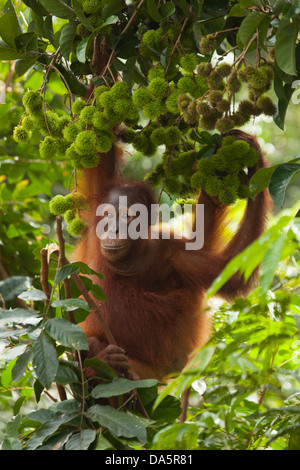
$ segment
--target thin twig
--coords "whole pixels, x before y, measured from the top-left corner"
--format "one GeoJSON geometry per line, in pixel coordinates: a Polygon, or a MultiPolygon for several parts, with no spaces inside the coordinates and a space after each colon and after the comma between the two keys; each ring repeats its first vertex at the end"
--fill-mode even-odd
{"type": "Polygon", "coordinates": [[[121,36],[124,35],[129,28],[134,19],[145,0],[141,0],[140,2],[135,9],[134,13],[132,15],[127,24],[121,33],[121,36]]]}
{"type": "Polygon", "coordinates": [[[49,267],[47,257],[48,253],[47,248],[43,248],[40,252],[41,260],[41,272],[40,270],[41,278],[41,282],[43,291],[45,294],[47,298],[45,302],[46,305],[50,302],[51,292],[51,288],[48,279],[48,275],[49,267]]]}
{"type": "Polygon", "coordinates": [[[180,423],[184,423],[186,419],[187,415],[188,404],[189,400],[190,388],[189,388],[185,390],[184,391],[182,395],[182,412],[179,421],[180,423]]]}
{"type": "Polygon", "coordinates": [[[166,75],[167,75],[169,67],[170,67],[172,59],[172,57],[175,51],[183,33],[185,27],[189,19],[190,18],[186,17],[180,31],[177,39],[174,46],[169,58],[169,62],[166,69],[166,75]]]}

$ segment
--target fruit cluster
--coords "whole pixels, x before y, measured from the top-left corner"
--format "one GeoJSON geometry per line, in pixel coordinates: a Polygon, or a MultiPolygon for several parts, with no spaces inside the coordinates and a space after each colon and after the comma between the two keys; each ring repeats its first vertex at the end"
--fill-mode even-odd
{"type": "Polygon", "coordinates": [[[222,144],[214,154],[209,158],[203,158],[198,161],[196,171],[191,178],[191,184],[194,189],[198,190],[202,187],[211,197],[217,197],[219,201],[226,205],[233,204],[237,198],[241,199],[245,199],[249,197],[248,179],[244,170],[255,166],[258,161],[258,152],[244,140],[239,140],[232,136],[227,136],[222,139],[222,144]]]}
{"type": "MultiPolygon", "coordinates": [[[[117,129],[118,138],[146,156],[154,155],[160,145],[166,147],[161,160],[147,177],[154,185],[161,185],[167,193],[185,197],[204,187],[208,194],[217,195],[223,203],[230,204],[238,197],[247,197],[248,191],[243,178],[243,168],[254,164],[249,156],[254,149],[246,150],[246,142],[231,142],[229,147],[224,138],[222,147],[210,158],[203,158],[202,145],[194,136],[206,131],[217,130],[221,135],[233,128],[242,126],[252,117],[260,114],[273,115],[276,110],[272,101],[266,94],[273,80],[273,66],[265,61],[257,67],[249,66],[238,68],[220,60],[213,67],[210,56],[216,48],[216,38],[212,35],[203,36],[198,47],[203,56],[192,51],[194,47],[187,34],[183,35],[181,45],[187,53],[179,55],[173,44],[179,33],[178,26],[173,24],[166,32],[160,28],[143,33],[140,44],[140,53],[152,63],[147,75],[148,83],[129,90],[126,81],[119,81],[110,86],[102,84],[96,87],[90,100],[79,98],[73,102],[70,114],[59,114],[50,108],[40,92],[29,90],[24,94],[23,101],[25,112],[20,123],[14,130],[14,139],[21,143],[29,140],[33,129],[39,129],[42,139],[39,148],[41,158],[48,160],[58,157],[69,159],[76,170],[96,167],[102,154],[110,151],[114,143],[117,129]],[[241,89],[244,83],[248,90],[248,97],[235,106],[235,96],[241,89]],[[141,126],[141,117],[148,121],[141,126]],[[165,54],[165,62],[160,59],[165,54]]],[[[79,232],[80,224],[77,207],[72,209],[67,207],[71,199],[57,199],[50,205],[53,213],[64,213],[72,233],[79,232]]],[[[93,0],[79,0],[86,17],[90,20],[97,16],[101,18],[100,2],[93,0]]]]}
{"type": "Polygon", "coordinates": [[[54,215],[59,216],[63,216],[65,220],[68,224],[68,232],[73,236],[78,236],[85,227],[84,221],[80,218],[79,213],[80,209],[85,209],[87,205],[85,197],[81,194],[77,192],[72,193],[67,195],[68,196],[56,195],[50,202],[50,210],[54,215]]]}

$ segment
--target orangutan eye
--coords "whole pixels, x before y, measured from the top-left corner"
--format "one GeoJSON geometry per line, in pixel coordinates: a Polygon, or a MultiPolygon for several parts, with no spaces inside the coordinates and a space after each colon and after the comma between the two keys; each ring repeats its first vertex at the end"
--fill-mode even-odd
{"type": "Polygon", "coordinates": [[[112,218],[113,216],[114,215],[110,212],[107,212],[106,215],[107,218],[112,218]]]}
{"type": "Polygon", "coordinates": [[[123,215],[122,213],[122,218],[124,219],[128,219],[129,217],[128,213],[124,213],[123,215]]]}

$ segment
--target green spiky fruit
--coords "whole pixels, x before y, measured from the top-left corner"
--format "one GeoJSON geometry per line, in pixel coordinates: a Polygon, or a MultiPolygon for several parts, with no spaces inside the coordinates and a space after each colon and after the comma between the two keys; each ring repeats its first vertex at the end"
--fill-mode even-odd
{"type": "Polygon", "coordinates": [[[207,178],[204,185],[204,188],[208,195],[212,196],[213,197],[217,197],[223,187],[222,180],[217,176],[211,176],[207,178]]]}
{"type": "Polygon", "coordinates": [[[151,140],[156,146],[163,145],[165,144],[165,129],[163,128],[157,128],[159,129],[155,129],[151,134],[151,140]]]}
{"type": "Polygon", "coordinates": [[[215,105],[222,100],[223,96],[223,93],[220,91],[216,90],[213,90],[209,93],[208,97],[208,101],[213,105],[215,105]]]}
{"type": "Polygon", "coordinates": [[[180,94],[184,94],[188,93],[193,96],[196,97],[198,89],[197,90],[197,86],[193,79],[190,77],[186,76],[181,78],[180,78],[177,83],[178,91],[179,89],[180,94]]]}
{"type": "Polygon", "coordinates": [[[97,134],[97,141],[96,148],[98,152],[103,153],[107,153],[112,147],[113,142],[110,134],[103,132],[101,132],[97,134]]]}
{"type": "Polygon", "coordinates": [[[22,120],[22,126],[25,131],[29,132],[33,130],[34,128],[34,123],[30,116],[25,116],[22,120]]]}
{"type": "Polygon", "coordinates": [[[119,81],[121,82],[117,82],[112,86],[111,91],[111,93],[114,97],[116,99],[128,99],[129,97],[129,92],[127,83],[124,81],[119,81]]]}
{"type": "Polygon", "coordinates": [[[231,65],[227,63],[223,62],[216,68],[217,71],[223,79],[224,78],[231,74],[231,65]]]}
{"type": "Polygon", "coordinates": [[[160,99],[157,100],[152,102],[143,107],[143,112],[146,118],[153,120],[157,119],[160,115],[164,113],[165,109],[163,104],[160,99]]]}
{"type": "Polygon", "coordinates": [[[212,54],[216,48],[217,47],[217,43],[216,39],[213,34],[209,34],[207,35],[202,37],[200,41],[199,47],[200,51],[204,54],[212,54]]]}
{"type": "Polygon", "coordinates": [[[33,115],[42,112],[43,106],[43,100],[42,95],[37,91],[29,90],[27,91],[26,91],[23,97],[22,103],[28,113],[33,115]]]}
{"type": "Polygon", "coordinates": [[[156,66],[149,70],[148,76],[148,80],[151,81],[155,78],[164,78],[165,76],[165,70],[161,64],[156,65],[156,66]]]}
{"type": "Polygon", "coordinates": [[[77,152],[74,144],[72,144],[66,151],[66,157],[70,159],[74,168],[78,169],[79,170],[83,168],[83,166],[81,162],[82,156],[77,152]]]}
{"type": "Polygon", "coordinates": [[[175,177],[173,176],[171,176],[167,178],[165,182],[164,187],[167,192],[167,193],[174,194],[180,194],[182,190],[182,185],[180,181],[175,177]]]}
{"type": "Polygon", "coordinates": [[[132,99],[135,105],[139,108],[144,108],[142,107],[148,104],[151,103],[152,99],[152,97],[148,89],[140,87],[134,92],[132,99]]]}
{"type": "Polygon", "coordinates": [[[81,155],[80,164],[85,168],[94,168],[98,165],[100,158],[99,154],[95,151],[88,154],[81,155]]]}
{"type": "Polygon", "coordinates": [[[56,195],[58,196],[53,197],[49,204],[49,206],[51,213],[57,216],[63,215],[66,211],[71,210],[73,206],[72,200],[66,196],[67,197],[65,197],[61,195],[56,195]]]}
{"type": "Polygon", "coordinates": [[[134,148],[146,156],[151,156],[155,153],[156,149],[156,147],[154,144],[144,132],[137,134],[133,143],[134,148]]]}
{"type": "Polygon", "coordinates": [[[30,133],[25,130],[22,126],[16,126],[13,131],[13,136],[14,140],[18,143],[24,143],[28,141],[30,136],[30,133]]]}
{"type": "Polygon", "coordinates": [[[230,102],[224,99],[222,99],[217,103],[216,108],[219,112],[223,113],[224,112],[228,112],[230,109],[230,102]]]}
{"type": "Polygon", "coordinates": [[[93,153],[96,143],[96,137],[93,131],[81,131],[77,136],[74,143],[77,152],[82,155],[88,155],[92,153],[93,153]]]}
{"type": "Polygon", "coordinates": [[[97,87],[94,90],[94,96],[97,101],[98,101],[100,97],[102,94],[102,93],[110,91],[109,87],[108,87],[104,85],[101,85],[97,87]]]}
{"type": "Polygon", "coordinates": [[[80,120],[85,124],[90,124],[92,120],[96,110],[94,106],[87,106],[83,108],[80,113],[80,120]]]}
{"type": "Polygon", "coordinates": [[[70,223],[74,218],[75,220],[76,214],[76,212],[77,211],[69,209],[71,210],[67,210],[64,214],[64,220],[68,223],[70,223]]]}
{"type": "Polygon", "coordinates": [[[63,129],[63,135],[66,140],[67,141],[71,143],[74,142],[77,136],[80,131],[80,128],[76,122],[72,123],[63,129]]]}
{"type": "Polygon", "coordinates": [[[74,192],[66,196],[72,201],[73,207],[74,207],[78,209],[82,209],[86,207],[87,205],[87,201],[84,195],[78,192],[74,192]]]}
{"type": "Polygon", "coordinates": [[[134,130],[130,128],[125,128],[127,129],[123,129],[120,135],[121,140],[126,143],[133,143],[135,139],[136,135],[135,131],[134,130]]]}
{"type": "Polygon", "coordinates": [[[238,112],[242,114],[244,116],[249,116],[253,114],[254,112],[254,103],[249,100],[242,100],[239,104],[238,108],[238,112]]]}
{"type": "Polygon", "coordinates": [[[235,189],[228,187],[227,188],[221,189],[221,190],[218,195],[218,200],[219,198],[220,202],[226,205],[233,205],[237,198],[237,192],[235,189]]]}
{"type": "Polygon", "coordinates": [[[205,130],[212,130],[214,129],[216,125],[217,119],[213,114],[210,115],[201,117],[199,123],[201,127],[205,130]]]}
{"type": "Polygon", "coordinates": [[[83,10],[88,14],[98,14],[101,12],[102,8],[102,3],[98,0],[83,0],[82,5],[83,10]]]}
{"type": "Polygon", "coordinates": [[[238,77],[238,74],[236,70],[233,70],[231,74],[228,79],[227,86],[228,86],[228,90],[233,93],[238,93],[236,92],[240,91],[242,85],[238,77]]]}
{"type": "Polygon", "coordinates": [[[181,133],[179,129],[175,126],[170,126],[165,129],[165,144],[168,146],[172,146],[180,143],[181,137],[181,133]]]}
{"type": "Polygon", "coordinates": [[[158,77],[150,81],[150,82],[147,88],[148,90],[155,98],[163,96],[166,92],[168,87],[168,82],[162,78],[158,77]]]}
{"type": "Polygon", "coordinates": [[[178,98],[180,95],[179,91],[177,90],[173,91],[172,91],[170,95],[168,97],[165,102],[166,109],[171,113],[176,115],[179,114],[178,99],[178,98]]]}
{"type": "Polygon", "coordinates": [[[230,130],[234,127],[234,121],[228,116],[227,118],[226,116],[222,118],[217,120],[216,124],[216,128],[220,133],[224,133],[230,130]]]}
{"type": "Polygon", "coordinates": [[[44,140],[44,141],[41,142],[39,146],[39,150],[41,158],[46,160],[50,160],[55,156],[57,149],[55,140],[51,137],[50,136],[46,136],[44,140]]]}
{"type": "Polygon", "coordinates": [[[209,62],[202,62],[197,66],[197,70],[196,70],[198,75],[203,77],[205,78],[209,76],[212,71],[212,64],[209,62]]]}
{"type": "Polygon", "coordinates": [[[198,171],[194,173],[191,178],[191,187],[197,190],[204,187],[207,178],[205,175],[202,171],[198,171]]]}
{"type": "Polygon", "coordinates": [[[180,58],[180,64],[184,71],[189,73],[193,73],[196,68],[198,64],[198,59],[196,54],[194,53],[189,53],[191,54],[186,54],[186,55],[180,58]]]}
{"type": "Polygon", "coordinates": [[[257,104],[258,109],[263,113],[268,116],[273,116],[276,112],[277,109],[275,105],[271,99],[268,97],[263,95],[259,97],[256,104],[257,104]]]}
{"type": "Polygon", "coordinates": [[[181,111],[185,111],[188,107],[192,100],[192,98],[189,93],[183,93],[185,94],[181,94],[178,96],[177,103],[178,106],[181,111]]]}
{"type": "Polygon", "coordinates": [[[81,98],[74,101],[74,103],[72,105],[72,113],[75,115],[79,115],[83,108],[84,109],[86,106],[86,102],[82,99],[81,98]]]}
{"type": "Polygon", "coordinates": [[[85,227],[85,222],[78,217],[76,217],[72,220],[71,220],[68,226],[68,232],[73,236],[79,236],[82,231],[85,227]]]}

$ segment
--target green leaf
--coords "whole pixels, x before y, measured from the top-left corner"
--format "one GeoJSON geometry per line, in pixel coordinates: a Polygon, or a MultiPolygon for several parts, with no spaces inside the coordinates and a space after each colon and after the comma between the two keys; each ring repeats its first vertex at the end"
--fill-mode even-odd
{"type": "Polygon", "coordinates": [[[269,248],[266,252],[261,265],[260,271],[261,275],[260,278],[261,294],[265,294],[270,287],[274,277],[276,269],[280,261],[281,257],[287,238],[288,234],[287,232],[283,232],[279,238],[275,241],[271,248],[269,248]]]}
{"type": "Polygon", "coordinates": [[[293,219],[299,210],[300,208],[300,204],[296,204],[293,208],[287,211],[287,215],[280,217],[276,224],[269,229],[258,239],[249,246],[242,252],[230,261],[220,275],[215,280],[207,292],[206,298],[208,299],[217,293],[220,289],[235,273],[239,271],[243,274],[245,279],[247,280],[253,271],[261,262],[266,252],[278,238],[280,233],[293,219]]]}
{"type": "Polygon", "coordinates": [[[24,276],[13,276],[1,281],[0,282],[0,292],[4,300],[8,301],[13,299],[25,291],[31,286],[32,280],[30,277],[24,276]]]}
{"type": "Polygon", "coordinates": [[[76,50],[76,54],[77,58],[81,63],[85,63],[86,59],[86,51],[88,42],[88,38],[86,38],[79,43],[76,50]]]}
{"type": "MultiPolygon", "coordinates": [[[[181,400],[171,395],[167,395],[164,399],[151,413],[151,419],[158,421],[164,421],[169,423],[179,417],[182,411],[181,400]]],[[[141,394],[139,391],[140,396],[141,398],[141,394]]]]}
{"type": "Polygon", "coordinates": [[[80,298],[68,298],[66,299],[53,301],[51,304],[52,307],[60,307],[67,311],[71,311],[73,310],[80,309],[79,308],[84,310],[90,312],[91,309],[87,302],[80,298]]]}
{"type": "Polygon", "coordinates": [[[267,16],[263,13],[257,11],[253,11],[245,17],[241,24],[240,28],[238,32],[238,37],[244,46],[247,46],[250,41],[255,33],[259,29],[262,22],[265,18],[267,16]]]}
{"type": "Polygon", "coordinates": [[[163,4],[162,4],[160,8],[160,13],[163,19],[164,19],[170,16],[174,13],[176,9],[174,3],[172,2],[167,2],[163,4]]]}
{"type": "Polygon", "coordinates": [[[300,13],[300,1],[298,0],[292,0],[290,8],[288,9],[284,15],[284,18],[291,19],[298,17],[299,19],[300,13]]]}
{"type": "Polygon", "coordinates": [[[152,19],[158,23],[162,22],[162,18],[158,10],[157,6],[157,2],[154,0],[147,0],[147,9],[148,13],[152,19]]]}
{"type": "Polygon", "coordinates": [[[14,8],[12,7],[9,12],[0,17],[0,35],[4,41],[12,47],[16,46],[15,45],[14,40],[18,35],[22,34],[22,30],[19,21],[15,12],[14,8]]]}
{"type": "Polygon", "coordinates": [[[79,80],[72,71],[66,68],[60,63],[56,63],[56,67],[62,75],[63,77],[62,81],[66,87],[65,83],[65,81],[70,89],[71,93],[78,96],[85,97],[88,89],[87,85],[86,85],[79,80]]]}
{"type": "Polygon", "coordinates": [[[63,26],[61,30],[61,34],[59,40],[59,44],[61,52],[63,56],[66,60],[68,60],[74,40],[78,23],[74,21],[70,21],[70,22],[63,26]]]}
{"type": "Polygon", "coordinates": [[[46,295],[43,291],[36,289],[31,289],[27,291],[22,293],[23,294],[18,295],[18,298],[25,300],[39,301],[43,301],[47,300],[47,296],[46,295]]]}
{"type": "Polygon", "coordinates": [[[103,289],[97,284],[92,284],[90,288],[90,292],[97,300],[106,301],[107,299],[106,295],[104,293],[103,289]]]}
{"type": "Polygon", "coordinates": [[[59,364],[55,348],[48,337],[43,333],[37,338],[34,344],[33,349],[33,366],[37,376],[42,385],[47,389],[51,386],[57,372],[58,366],[59,364]]]}
{"type": "Polygon", "coordinates": [[[18,59],[16,62],[15,67],[15,71],[18,76],[21,76],[25,74],[36,62],[38,58],[38,56],[31,56],[27,58],[18,59]]]}
{"type": "Polygon", "coordinates": [[[283,206],[287,187],[291,180],[300,170],[300,165],[295,163],[288,162],[280,165],[276,168],[271,177],[269,184],[269,188],[270,194],[275,204],[281,207],[283,206]]]}
{"type": "Polygon", "coordinates": [[[97,272],[91,268],[85,263],[83,262],[77,261],[71,264],[74,265],[78,267],[80,271],[81,274],[91,274],[96,275],[101,279],[105,278],[104,277],[104,275],[100,273],[97,272]]]}
{"type": "MultiPolygon", "coordinates": [[[[56,432],[61,425],[65,424],[74,419],[77,415],[77,413],[65,413],[59,417],[55,414],[53,419],[51,421],[47,421],[43,424],[39,428],[33,435],[26,445],[25,450],[34,450],[43,444],[43,442],[56,432]]],[[[49,410],[44,410],[47,411],[49,410]]]]}
{"type": "Polygon", "coordinates": [[[228,17],[244,17],[246,16],[246,12],[238,3],[231,8],[229,12],[228,17]]]}
{"type": "Polygon", "coordinates": [[[20,51],[19,51],[14,47],[13,47],[1,40],[0,41],[0,60],[13,60],[28,57],[29,55],[28,53],[24,53],[20,51]]]}
{"type": "Polygon", "coordinates": [[[51,14],[58,17],[58,18],[69,19],[75,19],[76,16],[74,10],[66,3],[61,0],[40,0],[40,2],[45,9],[51,14]]]}
{"type": "Polygon", "coordinates": [[[57,47],[56,43],[56,39],[54,34],[53,25],[53,18],[52,16],[48,16],[45,18],[44,25],[44,34],[46,38],[50,40],[51,44],[55,46],[53,47],[57,47]]]}
{"type": "Polygon", "coordinates": [[[80,268],[76,265],[78,264],[70,263],[72,264],[68,264],[62,267],[57,274],[55,281],[58,284],[69,276],[73,274],[77,274],[80,272],[80,268]]]}
{"type": "Polygon", "coordinates": [[[70,322],[62,318],[52,318],[46,322],[45,327],[46,332],[54,339],[60,342],[63,346],[70,347],[75,349],[84,350],[88,350],[88,342],[86,336],[81,327],[70,322]]]}
{"type": "Polygon", "coordinates": [[[25,372],[28,363],[31,359],[32,354],[32,350],[33,349],[29,348],[24,353],[19,356],[12,370],[12,378],[13,382],[16,382],[22,378],[25,372]]]}
{"type": "Polygon", "coordinates": [[[18,35],[15,39],[15,45],[18,50],[20,49],[24,52],[32,52],[30,51],[36,52],[38,51],[37,36],[38,35],[34,32],[27,32],[29,33],[24,33],[20,35],[18,35]]]}
{"type": "Polygon", "coordinates": [[[275,58],[278,65],[282,71],[289,75],[296,75],[296,57],[295,53],[296,49],[296,42],[299,29],[299,24],[291,22],[289,19],[282,18],[280,22],[276,33],[275,52],[275,58]]]}
{"type": "Polygon", "coordinates": [[[121,395],[129,392],[136,389],[141,388],[146,388],[151,387],[159,383],[156,379],[147,379],[134,381],[122,378],[116,378],[111,382],[106,384],[102,384],[98,385],[93,389],[91,394],[93,398],[102,398],[121,395]]]}
{"type": "Polygon", "coordinates": [[[117,23],[118,19],[119,20],[118,16],[113,15],[111,16],[110,16],[99,26],[94,30],[94,33],[98,33],[99,32],[104,28],[109,25],[117,23]]]}
{"type": "Polygon", "coordinates": [[[80,22],[83,26],[90,31],[93,31],[94,29],[90,22],[89,22],[82,9],[81,6],[77,0],[73,0],[74,9],[78,18],[80,22]]]}
{"type": "Polygon", "coordinates": [[[198,428],[196,423],[178,423],[165,427],[155,434],[153,441],[152,449],[157,450],[164,450],[166,451],[172,448],[174,450],[193,450],[198,448],[198,428]]]}
{"type": "Polygon", "coordinates": [[[126,412],[117,410],[108,406],[95,405],[90,408],[86,414],[87,417],[98,423],[102,426],[108,428],[113,435],[120,437],[130,438],[135,437],[143,444],[147,441],[147,435],[145,423],[145,420],[141,420],[136,416],[130,415],[126,412]]]}
{"type": "Polygon", "coordinates": [[[41,16],[45,16],[49,13],[48,12],[41,4],[39,0],[23,0],[23,3],[32,9],[37,15],[41,16]]]}
{"type": "Polygon", "coordinates": [[[277,109],[276,113],[273,118],[273,119],[276,124],[280,129],[284,130],[284,126],[285,118],[287,110],[289,103],[294,91],[293,83],[288,83],[284,84],[282,79],[279,76],[280,70],[277,64],[275,62],[274,71],[275,69],[274,86],[274,90],[278,98],[277,109]]]}
{"type": "Polygon", "coordinates": [[[249,185],[250,195],[252,199],[260,192],[267,188],[271,177],[278,165],[276,165],[271,167],[265,168],[261,168],[255,172],[255,174],[251,177],[249,185]]]}
{"type": "Polygon", "coordinates": [[[96,438],[97,434],[95,430],[87,429],[85,429],[77,433],[73,433],[71,437],[70,437],[65,445],[65,450],[88,450],[89,447],[96,438]]]}
{"type": "Polygon", "coordinates": [[[102,18],[104,21],[106,20],[113,15],[114,15],[120,12],[125,6],[123,3],[118,0],[102,0],[103,7],[102,14],[102,18]]]}
{"type": "Polygon", "coordinates": [[[84,366],[86,367],[90,367],[95,370],[96,373],[98,377],[105,379],[111,379],[117,377],[117,375],[115,371],[107,364],[99,359],[100,358],[94,357],[96,358],[89,359],[85,359],[84,362],[84,366]]]}
{"type": "Polygon", "coordinates": [[[37,315],[35,315],[39,313],[37,310],[30,310],[19,308],[12,309],[8,310],[4,310],[0,307],[0,324],[24,324],[35,325],[39,323],[41,319],[37,315]]]}
{"type": "Polygon", "coordinates": [[[189,365],[189,370],[196,367],[197,371],[198,376],[199,375],[203,373],[210,362],[215,352],[215,348],[211,346],[206,346],[204,349],[200,350],[200,352],[196,354],[195,358],[192,359],[189,365]]]}
{"type": "Polygon", "coordinates": [[[70,367],[61,363],[59,363],[58,369],[56,374],[55,377],[55,382],[58,383],[66,385],[67,384],[74,383],[78,382],[78,377],[75,371],[70,367]]]}

